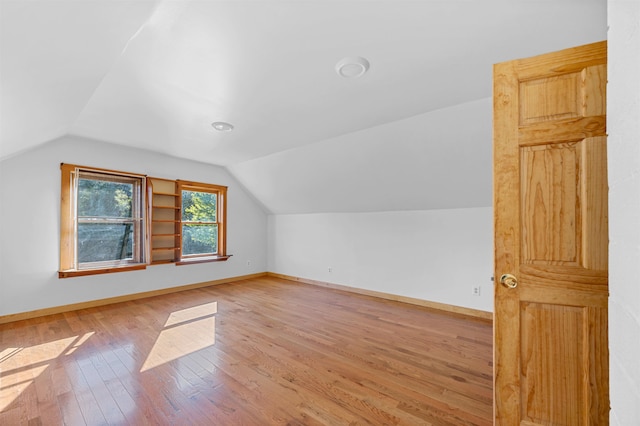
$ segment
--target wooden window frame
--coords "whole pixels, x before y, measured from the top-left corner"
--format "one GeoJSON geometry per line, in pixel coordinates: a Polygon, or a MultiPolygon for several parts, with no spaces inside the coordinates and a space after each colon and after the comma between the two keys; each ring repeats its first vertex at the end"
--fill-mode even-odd
{"type": "Polygon", "coordinates": [[[146,192],[146,176],[138,174],[62,163],[61,168],[61,202],[60,255],[59,278],[145,269],[147,248],[146,239],[146,204],[145,200],[146,192]],[[80,221],[77,216],[77,182],[82,174],[98,176],[111,176],[116,180],[121,179],[135,182],[138,187],[133,219],[136,223],[134,234],[136,240],[134,244],[136,252],[133,260],[121,262],[96,262],[79,265],[77,258],[77,226],[80,221]]]}
{"type": "Polygon", "coordinates": [[[180,226],[181,242],[179,250],[179,259],[175,265],[185,265],[199,263],[221,261],[227,261],[231,255],[227,255],[226,246],[226,237],[227,233],[226,226],[226,209],[227,187],[219,185],[188,181],[182,180],[178,180],[179,205],[182,210],[182,191],[215,193],[217,197],[216,216],[216,222],[218,230],[217,253],[207,254],[183,255],[182,250],[183,243],[182,232],[182,226],[184,222],[181,218],[180,226]]]}
{"type": "Polygon", "coordinates": [[[157,262],[153,261],[153,251],[151,225],[153,221],[153,209],[159,207],[152,204],[153,194],[146,191],[151,185],[145,175],[106,169],[61,163],[60,262],[58,276],[62,278],[146,269],[147,264],[173,263],[177,265],[185,265],[228,260],[231,256],[227,254],[227,186],[180,180],[157,179],[176,183],[177,189],[175,208],[180,212],[182,208],[182,190],[217,193],[216,221],[218,228],[218,253],[202,255],[182,255],[182,221],[177,221],[176,236],[180,243],[176,249],[177,255],[172,259],[157,262]],[[139,181],[139,212],[136,247],[140,250],[138,257],[135,261],[119,262],[96,262],[80,268],[77,261],[77,180],[81,173],[113,176],[119,178],[139,181]]]}

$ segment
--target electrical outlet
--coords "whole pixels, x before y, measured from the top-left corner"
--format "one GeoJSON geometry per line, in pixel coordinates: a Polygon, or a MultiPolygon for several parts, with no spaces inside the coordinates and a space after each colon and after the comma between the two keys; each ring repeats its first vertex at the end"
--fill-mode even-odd
{"type": "Polygon", "coordinates": [[[247,262],[246,263],[249,268],[251,265],[251,260],[247,260],[247,262]]]}
{"type": "Polygon", "coordinates": [[[476,296],[480,296],[480,291],[481,289],[479,285],[476,285],[472,287],[472,295],[476,296]]]}
{"type": "Polygon", "coordinates": [[[333,268],[330,266],[328,268],[328,272],[331,273],[333,268]]]}

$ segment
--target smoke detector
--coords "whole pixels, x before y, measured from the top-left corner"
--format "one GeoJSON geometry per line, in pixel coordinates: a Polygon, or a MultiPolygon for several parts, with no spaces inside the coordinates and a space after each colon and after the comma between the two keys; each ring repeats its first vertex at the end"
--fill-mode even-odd
{"type": "Polygon", "coordinates": [[[362,57],[346,57],[341,60],[336,64],[335,69],[338,74],[342,77],[347,78],[357,78],[362,76],[369,70],[370,64],[368,60],[362,57]]]}
{"type": "Polygon", "coordinates": [[[218,131],[223,132],[227,132],[232,131],[235,127],[231,124],[226,122],[215,122],[211,123],[212,127],[218,131]]]}

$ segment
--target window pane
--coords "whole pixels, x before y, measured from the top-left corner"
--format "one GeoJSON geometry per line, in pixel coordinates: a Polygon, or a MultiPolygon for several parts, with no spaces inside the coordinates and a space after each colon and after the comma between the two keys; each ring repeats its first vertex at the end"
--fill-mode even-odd
{"type": "Polygon", "coordinates": [[[132,259],[133,255],[134,226],[130,223],[104,224],[105,223],[80,223],[78,226],[78,263],[109,261],[132,259]]]}
{"type": "Polygon", "coordinates": [[[213,254],[217,252],[218,227],[214,224],[183,224],[182,229],[182,255],[207,254],[213,254]]]}
{"type": "Polygon", "coordinates": [[[190,191],[182,190],[182,221],[203,222],[216,222],[217,197],[216,193],[190,191]]]}
{"type": "Polygon", "coordinates": [[[78,195],[77,204],[79,217],[94,217],[98,216],[105,217],[132,217],[132,202],[133,184],[116,182],[103,180],[80,178],[78,182],[78,195]]]}

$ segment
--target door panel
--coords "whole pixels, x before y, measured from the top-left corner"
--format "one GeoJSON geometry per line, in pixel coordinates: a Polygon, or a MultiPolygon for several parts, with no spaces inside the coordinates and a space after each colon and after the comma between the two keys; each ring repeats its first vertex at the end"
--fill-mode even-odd
{"type": "Polygon", "coordinates": [[[587,378],[583,373],[583,366],[588,360],[584,360],[584,347],[587,341],[587,315],[585,308],[545,303],[526,303],[521,304],[522,334],[522,385],[524,393],[527,397],[523,402],[524,418],[536,424],[576,424],[571,419],[579,419],[586,404],[585,393],[580,391],[587,385],[587,378]],[[575,342],[575,345],[562,345],[545,331],[553,328],[555,334],[561,335],[564,340],[575,342]],[[555,376],[545,374],[556,365],[562,365],[566,367],[555,376]]]}
{"type": "Polygon", "coordinates": [[[557,121],[570,118],[596,116],[605,114],[605,87],[601,85],[606,83],[606,64],[600,64],[577,69],[573,72],[557,76],[533,78],[520,82],[519,95],[521,101],[520,112],[520,125],[525,126],[548,121],[557,121]]]}
{"type": "Polygon", "coordinates": [[[579,266],[580,239],[577,231],[580,227],[580,219],[579,208],[573,200],[577,200],[577,193],[579,189],[580,143],[554,144],[521,148],[521,177],[522,211],[532,211],[533,214],[523,217],[521,225],[521,250],[523,263],[547,265],[549,264],[579,266]]]}
{"type": "Polygon", "coordinates": [[[497,283],[495,291],[495,409],[496,425],[608,425],[608,343],[607,339],[608,253],[606,141],[606,43],[602,42],[536,57],[497,64],[494,69],[494,163],[495,273],[497,278],[510,273],[517,278],[517,287],[511,288],[497,283]]]}

